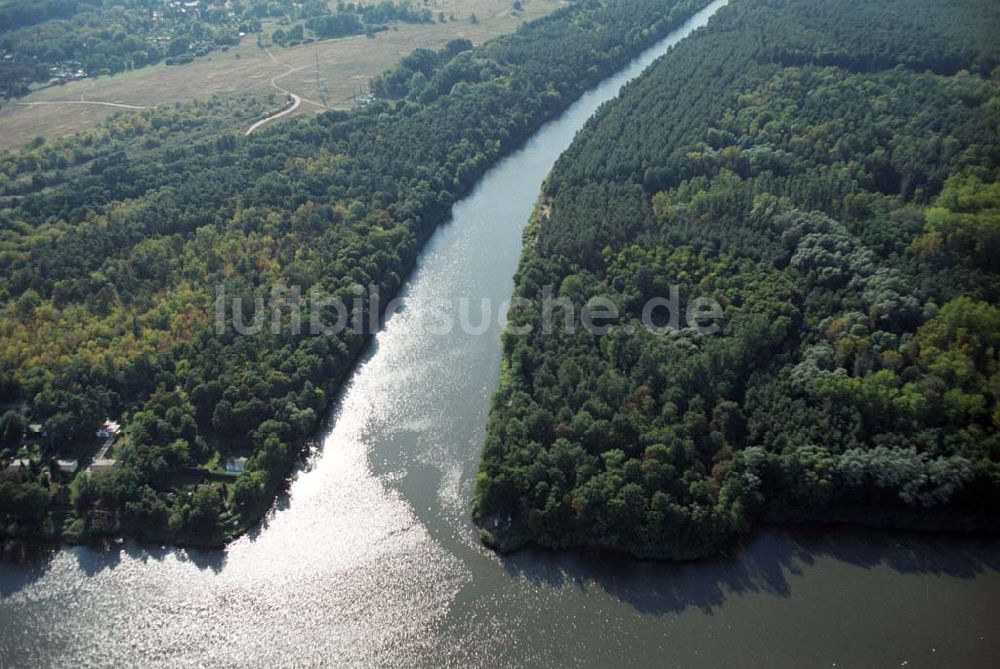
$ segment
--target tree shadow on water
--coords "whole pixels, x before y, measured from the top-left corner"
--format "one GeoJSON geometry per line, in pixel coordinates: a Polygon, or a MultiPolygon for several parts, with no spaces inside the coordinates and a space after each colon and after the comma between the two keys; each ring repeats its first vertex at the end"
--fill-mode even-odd
{"type": "Polygon", "coordinates": [[[899,573],[970,579],[989,571],[1000,572],[1000,538],[876,531],[850,527],[801,528],[765,528],[751,537],[729,555],[686,563],[639,561],[624,556],[593,551],[560,553],[533,549],[500,558],[510,576],[524,579],[537,587],[574,588],[583,591],[601,590],[633,607],[642,614],[657,615],[677,614],[691,608],[711,614],[729,598],[750,594],[765,594],[786,599],[793,593],[789,577],[806,574],[821,562],[831,560],[865,569],[885,567],[899,573]]]}
{"type": "Polygon", "coordinates": [[[0,598],[10,597],[36,581],[44,577],[50,568],[58,549],[55,545],[44,543],[36,543],[11,541],[0,545],[0,598]]]}
{"type": "Polygon", "coordinates": [[[93,576],[103,571],[117,569],[125,557],[134,562],[149,563],[154,562],[158,563],[173,557],[179,562],[192,564],[200,570],[211,569],[215,574],[222,570],[226,560],[226,551],[217,549],[209,549],[174,547],[143,543],[129,540],[96,545],[78,546],[66,549],[73,553],[80,568],[87,576],[93,576]]]}
{"type": "Polygon", "coordinates": [[[48,543],[8,542],[0,547],[0,598],[11,597],[47,576],[60,554],[71,555],[82,574],[88,578],[119,568],[125,559],[134,562],[162,562],[171,557],[182,563],[189,563],[201,570],[209,570],[218,574],[226,564],[227,551],[217,549],[179,548],[129,541],[114,540],[83,545],[64,545],[48,543]]]}

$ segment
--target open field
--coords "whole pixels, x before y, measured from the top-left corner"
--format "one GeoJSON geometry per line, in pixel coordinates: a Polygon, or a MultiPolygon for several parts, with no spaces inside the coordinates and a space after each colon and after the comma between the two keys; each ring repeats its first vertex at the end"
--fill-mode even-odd
{"type": "MultiPolygon", "coordinates": [[[[512,13],[510,0],[432,0],[427,5],[435,14],[454,15],[456,20],[431,24],[397,24],[373,38],[358,36],[322,41],[290,48],[272,47],[271,54],[257,46],[256,35],[247,35],[239,46],[214,52],[187,65],[169,67],[162,64],[110,77],[84,80],[38,91],[15,101],[5,102],[0,110],[0,148],[17,148],[37,136],[66,136],[92,127],[127,106],[152,107],[220,95],[248,93],[274,97],[275,111],[282,105],[285,94],[270,83],[278,76],[277,86],[302,97],[302,105],[283,118],[320,112],[325,107],[316,80],[316,65],[326,89],[326,107],[347,108],[354,104],[350,98],[373,77],[392,66],[416,48],[438,48],[454,38],[468,38],[476,45],[497,35],[514,31],[519,24],[546,14],[564,4],[561,0],[524,0],[523,11],[512,13]],[[478,17],[478,24],[468,20],[473,13],[478,17]]],[[[264,27],[267,34],[277,26],[264,27]]]]}

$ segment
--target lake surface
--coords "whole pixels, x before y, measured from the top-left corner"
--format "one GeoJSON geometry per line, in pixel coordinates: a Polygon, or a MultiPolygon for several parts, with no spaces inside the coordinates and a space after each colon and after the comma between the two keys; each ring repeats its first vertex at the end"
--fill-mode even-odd
{"type": "Polygon", "coordinates": [[[239,666],[338,665],[431,666],[648,666],[715,667],[999,666],[1000,659],[1000,540],[831,530],[760,531],[732,557],[692,564],[645,563],[588,555],[527,552],[504,558],[481,548],[468,510],[491,395],[498,381],[500,352],[496,307],[511,294],[523,227],[550,166],[597,107],[725,3],[717,2],[621,73],[589,93],[488,174],[428,243],[403,295],[405,306],[376,338],[372,354],[358,367],[333,415],[330,433],[261,528],[220,553],[147,548],[128,543],[109,549],[78,547],[57,550],[21,563],[0,563],[0,667],[79,666],[239,666]],[[491,326],[482,334],[429,335],[426,326],[436,302],[470,299],[473,324],[478,323],[481,298],[494,304],[491,326]]]}

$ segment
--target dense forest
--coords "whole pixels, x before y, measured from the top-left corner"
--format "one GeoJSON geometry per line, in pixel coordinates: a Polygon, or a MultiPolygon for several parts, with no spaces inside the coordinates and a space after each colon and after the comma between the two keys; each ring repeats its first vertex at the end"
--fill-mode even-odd
{"type": "MultiPolygon", "coordinates": [[[[415,23],[432,23],[434,19],[430,9],[413,7],[407,3],[395,4],[389,1],[384,1],[378,4],[362,5],[340,3],[337,10],[332,13],[326,13],[309,19],[303,26],[317,36],[325,38],[336,37],[365,33],[369,35],[385,28],[387,24],[392,22],[415,23]]],[[[292,31],[294,37],[302,38],[303,30],[298,24],[292,31]]],[[[274,36],[275,42],[281,42],[278,36],[274,36]]],[[[281,38],[286,36],[283,29],[282,33],[281,38]]]]}
{"type": "Polygon", "coordinates": [[[524,301],[511,315],[512,330],[505,334],[501,381],[491,412],[473,509],[485,542],[505,550],[531,543],[548,547],[600,546],[641,556],[684,559],[716,553],[759,522],[837,521],[933,529],[997,528],[1000,508],[1000,13],[992,0],[883,0],[739,0],[719,12],[709,25],[671,51],[590,121],[552,171],[526,235],[515,291],[524,301]],[[556,321],[553,334],[542,335],[540,304],[546,286],[578,305],[600,295],[617,305],[620,317],[603,337],[556,321]],[[642,309],[652,297],[668,297],[677,285],[681,304],[706,296],[722,306],[719,332],[710,335],[695,318],[655,332],[641,324],[642,309]]]}
{"type": "MultiPolygon", "coordinates": [[[[217,286],[251,306],[282,286],[299,286],[306,314],[311,300],[333,296],[353,305],[356,285],[376,287],[384,298],[394,294],[414,262],[420,244],[486,169],[590,87],[707,3],[702,0],[583,0],[475,49],[459,40],[438,52],[419,51],[381,79],[406,81],[399,94],[350,113],[332,111],[308,121],[296,120],[249,136],[201,131],[205,119],[238,116],[239,110],[219,101],[220,109],[183,106],[115,117],[98,130],[65,140],[40,141],[0,157],[0,452],[0,536],[62,536],[71,540],[124,533],[154,540],[218,544],[256,522],[272,502],[366,339],[352,327],[334,336],[311,336],[310,323],[291,328],[292,304],[256,334],[239,334],[234,326],[217,331],[213,318],[217,286]],[[121,420],[125,432],[108,455],[118,463],[110,471],[69,477],[55,459],[75,456],[85,467],[99,449],[94,434],[107,418],[121,420]],[[247,457],[246,470],[234,477],[223,470],[228,457],[247,457]]],[[[365,296],[351,319],[367,321],[369,305],[365,296]]]]}
{"type": "Polygon", "coordinates": [[[380,31],[392,22],[433,22],[431,11],[408,0],[382,0],[368,4],[340,2],[332,10],[327,0],[248,0],[244,2],[157,0],[86,0],[4,0],[0,2],[0,96],[13,97],[28,93],[32,84],[60,83],[89,76],[109,75],[162,62],[178,66],[210,52],[237,44],[245,33],[257,33],[258,46],[264,46],[270,41],[288,47],[313,40],[380,31]],[[263,34],[264,21],[282,24],[267,35],[263,34]]]}

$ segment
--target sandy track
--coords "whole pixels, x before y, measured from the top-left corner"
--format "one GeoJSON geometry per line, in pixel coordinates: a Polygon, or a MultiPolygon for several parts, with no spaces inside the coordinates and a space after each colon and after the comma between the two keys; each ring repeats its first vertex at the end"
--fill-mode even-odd
{"type": "Polygon", "coordinates": [[[302,98],[294,93],[285,92],[292,97],[293,103],[290,107],[282,111],[257,121],[246,130],[245,135],[248,136],[257,129],[270,122],[290,114],[296,110],[302,104],[302,98]]]}
{"type": "Polygon", "coordinates": [[[18,105],[28,106],[51,105],[72,105],[77,104],[106,106],[111,107],[134,110],[144,110],[150,108],[146,106],[133,105],[118,103],[84,100],[50,101],[18,102],[18,105]]]}
{"type": "Polygon", "coordinates": [[[270,49],[267,49],[267,54],[274,63],[280,66],[287,68],[286,71],[270,79],[271,86],[290,97],[293,103],[290,107],[282,111],[257,121],[246,130],[245,135],[248,136],[253,132],[264,125],[292,113],[304,102],[314,105],[323,109],[329,109],[326,105],[315,101],[304,98],[280,86],[277,82],[288,75],[303,70],[309,66],[293,67],[276,59],[270,49]]]}

